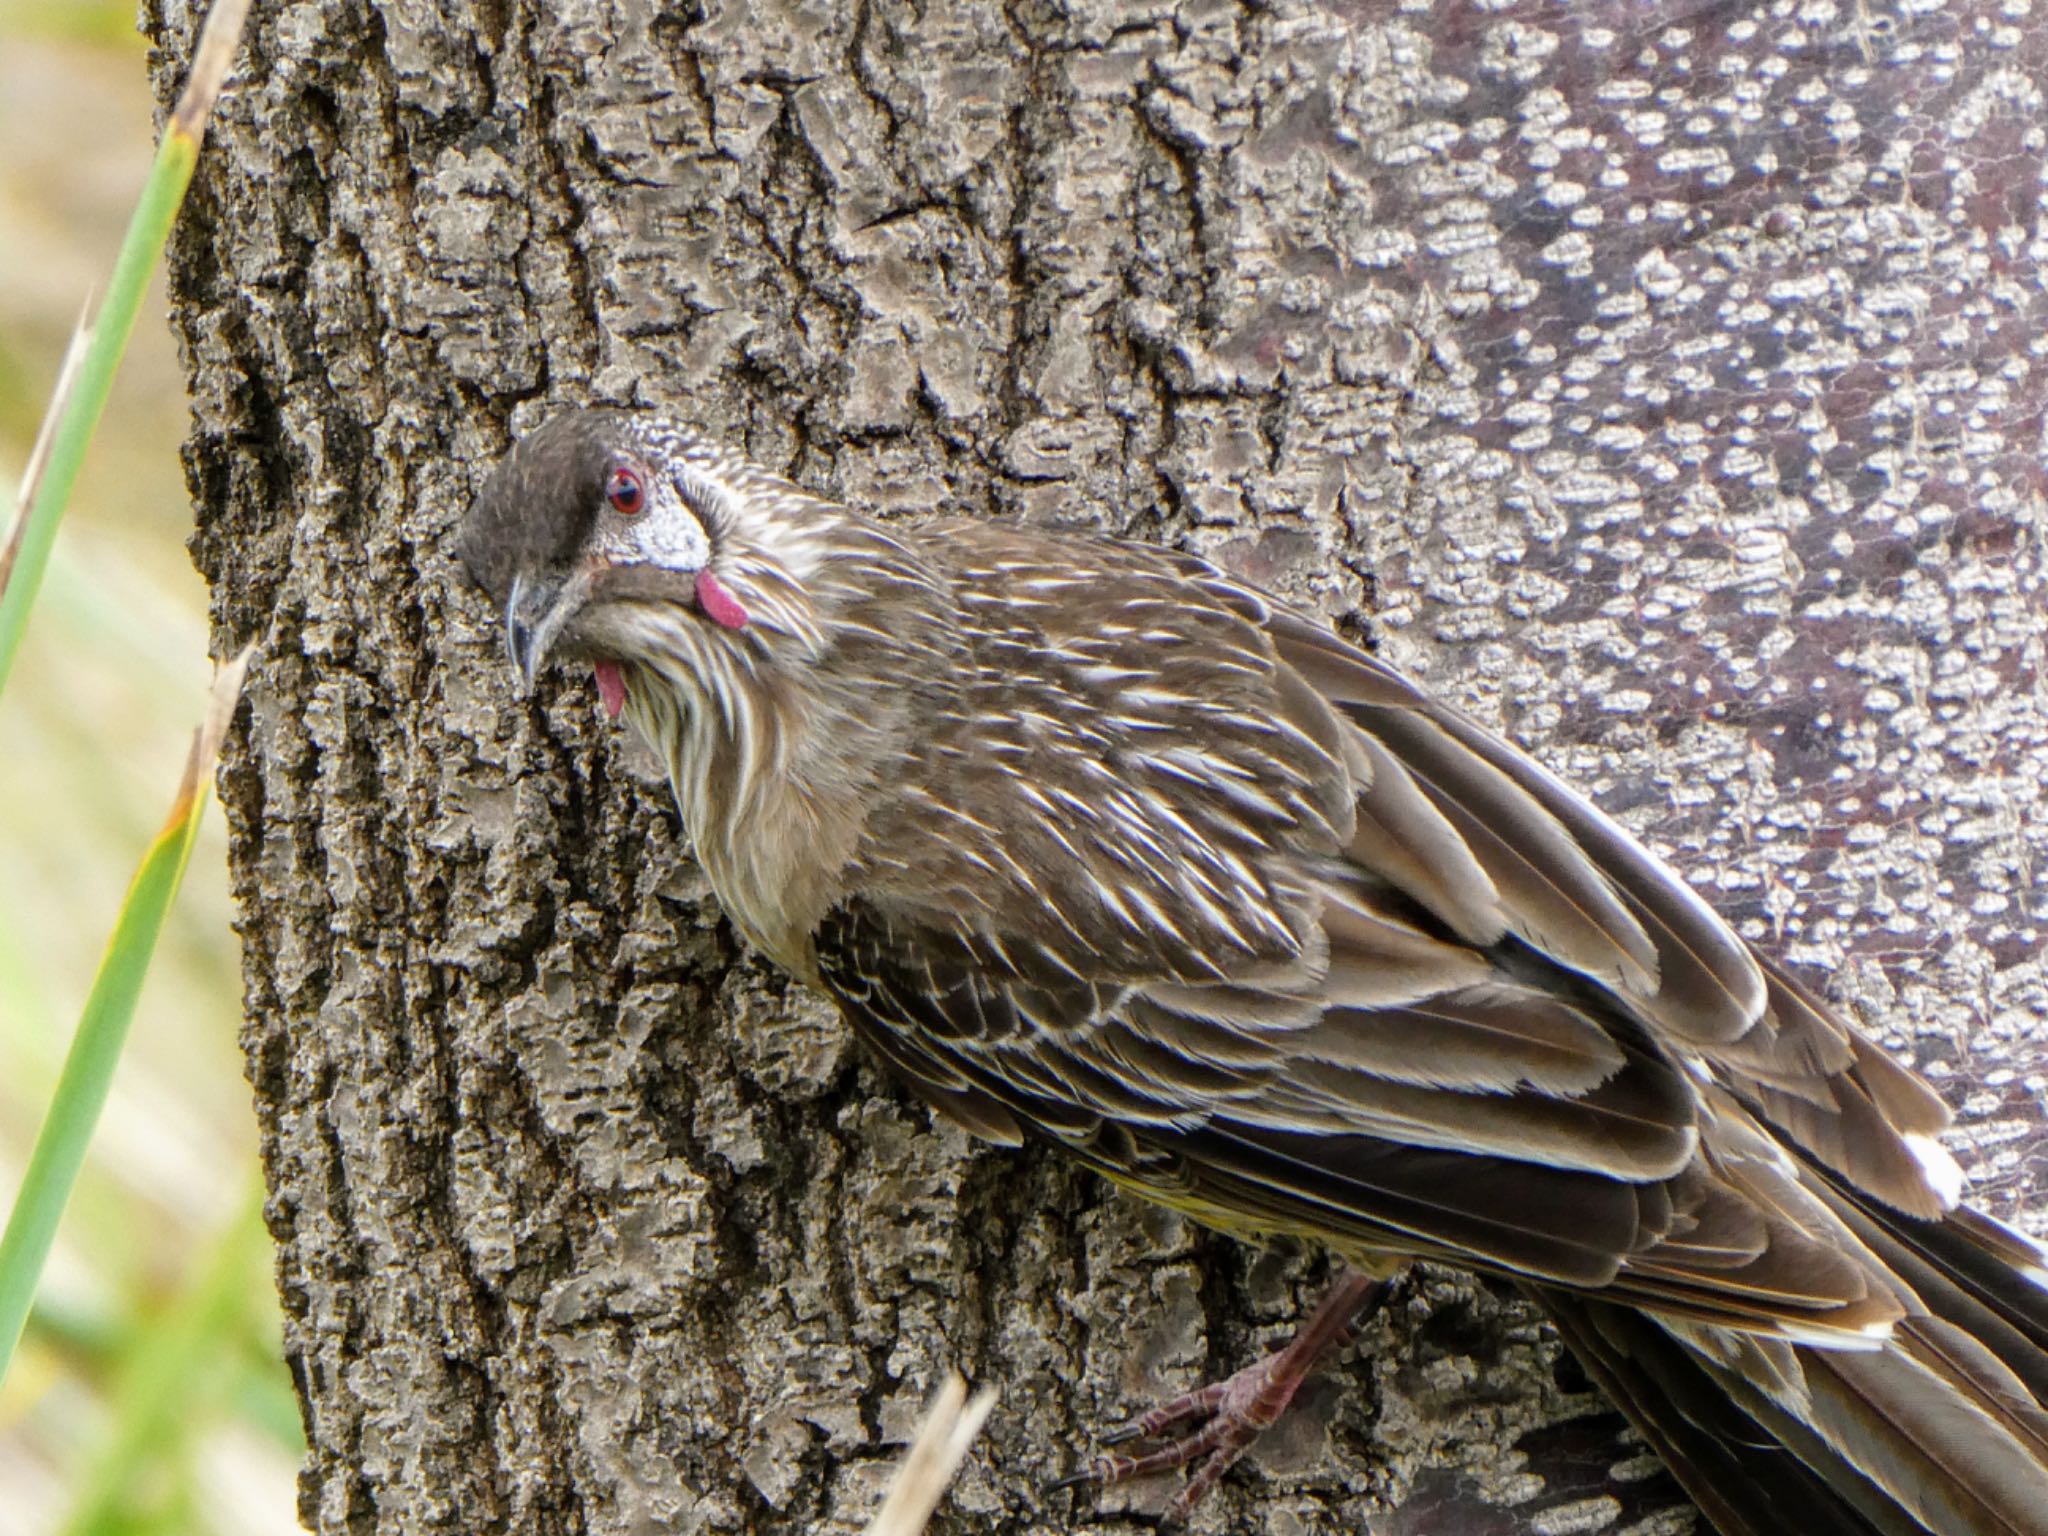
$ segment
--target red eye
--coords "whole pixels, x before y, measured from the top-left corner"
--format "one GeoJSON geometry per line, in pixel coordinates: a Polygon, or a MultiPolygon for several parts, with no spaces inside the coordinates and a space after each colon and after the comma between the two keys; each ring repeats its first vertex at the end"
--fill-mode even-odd
{"type": "Polygon", "coordinates": [[[612,508],[620,514],[630,516],[642,511],[645,504],[645,489],[640,475],[630,468],[620,467],[612,471],[607,481],[606,498],[612,508]]]}

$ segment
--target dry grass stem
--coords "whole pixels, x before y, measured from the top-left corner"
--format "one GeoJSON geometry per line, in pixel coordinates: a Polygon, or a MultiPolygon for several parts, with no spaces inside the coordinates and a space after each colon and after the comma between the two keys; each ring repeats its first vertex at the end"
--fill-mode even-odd
{"type": "Polygon", "coordinates": [[[191,70],[171,119],[172,129],[188,135],[195,141],[200,139],[235,53],[250,9],[250,0],[222,0],[209,11],[196,46],[191,70]]]}
{"type": "Polygon", "coordinates": [[[995,1404],[997,1393],[985,1388],[968,1401],[966,1383],[956,1374],[950,1374],[932,1401],[879,1511],[866,1529],[866,1536],[919,1536],[952,1480],[995,1404]]]}

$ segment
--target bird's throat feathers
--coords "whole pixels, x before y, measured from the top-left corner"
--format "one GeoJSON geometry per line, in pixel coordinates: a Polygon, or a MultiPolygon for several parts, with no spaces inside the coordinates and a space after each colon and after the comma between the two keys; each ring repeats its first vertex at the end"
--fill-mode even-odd
{"type": "MultiPolygon", "coordinates": [[[[800,976],[811,972],[808,935],[836,895],[842,872],[854,855],[877,784],[897,772],[928,688],[958,662],[947,594],[928,568],[878,528],[849,520],[803,582],[766,556],[739,560],[710,596],[700,586],[696,613],[668,605],[634,605],[629,643],[617,647],[632,663],[615,671],[625,714],[667,763],[684,822],[724,907],[754,945],[800,976]]],[[[601,671],[597,686],[609,712],[614,696],[601,671]]]]}

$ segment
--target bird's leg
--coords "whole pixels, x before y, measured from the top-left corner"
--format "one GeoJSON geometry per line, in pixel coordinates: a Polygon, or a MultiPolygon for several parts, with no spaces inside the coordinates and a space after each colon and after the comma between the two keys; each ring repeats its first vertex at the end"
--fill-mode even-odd
{"type": "Polygon", "coordinates": [[[1161,1404],[1103,1437],[1106,1443],[1160,1439],[1168,1431],[1187,1424],[1194,1427],[1158,1449],[1138,1456],[1112,1455],[1100,1456],[1083,1472],[1056,1486],[1091,1482],[1108,1485],[1199,1462],[1166,1511],[1169,1520],[1183,1520],[1260,1433],[1275,1424],[1323,1356],[1353,1339],[1363,1310],[1383,1300],[1386,1281],[1358,1269],[1348,1269],[1286,1346],[1219,1382],[1161,1404]]]}

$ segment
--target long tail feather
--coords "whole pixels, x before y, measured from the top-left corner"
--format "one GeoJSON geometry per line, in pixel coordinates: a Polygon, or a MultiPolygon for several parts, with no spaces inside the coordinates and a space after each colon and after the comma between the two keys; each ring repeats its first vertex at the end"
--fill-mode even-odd
{"type": "Polygon", "coordinates": [[[1884,1349],[1859,1351],[1818,1348],[1670,1318],[1662,1321],[1619,1304],[1549,1287],[1527,1286],[1592,1376],[1611,1394],[1725,1536],[1797,1531],[1896,1536],[2048,1536],[2048,1346],[2048,1292],[2038,1283],[2040,1252],[2026,1238],[1967,1208],[1936,1222],[1904,1217],[1837,1184],[1821,1186],[1835,1215],[1886,1266],[1915,1305],[1884,1349]]]}
{"type": "Polygon", "coordinates": [[[1554,1321],[1562,1338],[1596,1383],[1620,1407],[1723,1536],[1872,1536],[1925,1536],[1921,1527],[1860,1479],[1844,1487],[1833,1486],[1761,1422],[1739,1408],[1701,1361],[1655,1322],[1638,1311],[1571,1292],[1531,1286],[1524,1288],[1554,1321]]]}

